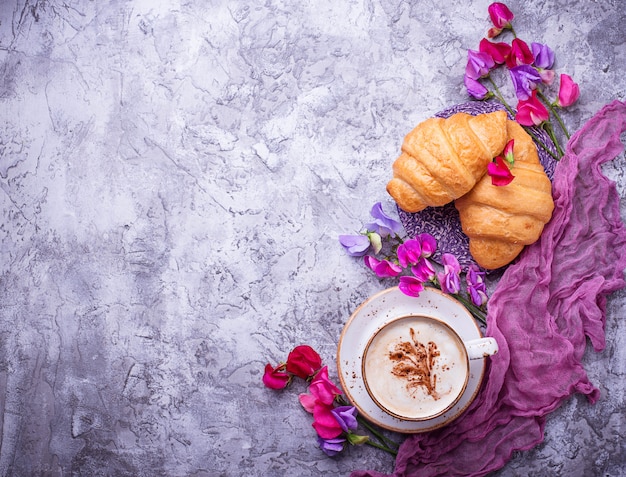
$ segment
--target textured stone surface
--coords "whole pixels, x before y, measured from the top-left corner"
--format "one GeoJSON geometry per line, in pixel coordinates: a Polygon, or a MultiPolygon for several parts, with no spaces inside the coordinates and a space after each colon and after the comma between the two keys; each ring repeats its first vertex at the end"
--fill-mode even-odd
{"type": "MultiPolygon", "coordinates": [[[[305,341],[315,346],[334,372],[335,349],[343,325],[361,300],[391,284],[378,281],[337,245],[337,234],[358,231],[376,200],[393,210],[384,188],[403,136],[419,121],[467,98],[462,82],[467,48],[475,48],[488,28],[487,1],[318,1],[4,0],[0,4],[0,386],[0,475],[230,476],[237,475],[345,475],[359,467],[391,472],[394,461],[373,448],[357,447],[332,460],[318,450],[309,418],[296,400],[301,384],[279,394],[260,385],[264,363],[283,361],[292,347],[305,341]]],[[[608,299],[606,350],[585,355],[585,368],[603,396],[595,406],[575,395],[547,419],[545,443],[515,456],[497,475],[618,476],[624,474],[625,291],[608,299]]],[[[549,43],[557,53],[556,71],[570,73],[582,86],[581,100],[563,115],[573,131],[607,102],[626,99],[626,18],[622,2],[510,0],[518,34],[526,40],[549,43]]],[[[623,156],[605,168],[626,197],[623,156]]]]}

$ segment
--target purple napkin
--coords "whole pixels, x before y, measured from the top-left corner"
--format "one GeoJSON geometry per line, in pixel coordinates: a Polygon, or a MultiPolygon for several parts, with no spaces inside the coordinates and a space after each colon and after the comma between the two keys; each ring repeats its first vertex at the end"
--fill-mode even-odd
{"type": "MultiPolygon", "coordinates": [[[[485,382],[479,394],[468,410],[451,425],[429,433],[412,435],[403,442],[396,460],[395,477],[483,476],[504,466],[514,451],[531,449],[542,441],[546,415],[574,393],[583,393],[592,404],[600,398],[599,390],[590,383],[581,363],[587,336],[596,352],[605,347],[604,333],[606,296],[626,285],[623,275],[626,264],[626,230],[620,217],[619,197],[614,184],[601,173],[600,165],[615,158],[624,149],[619,136],[626,128],[626,103],[615,101],[605,107],[584,125],[568,143],[566,153],[557,166],[553,184],[555,210],[539,241],[525,249],[517,262],[507,268],[490,300],[486,335],[496,337],[501,351],[490,359],[485,382]]],[[[375,471],[355,471],[351,477],[380,477],[385,475],[375,471]]]]}

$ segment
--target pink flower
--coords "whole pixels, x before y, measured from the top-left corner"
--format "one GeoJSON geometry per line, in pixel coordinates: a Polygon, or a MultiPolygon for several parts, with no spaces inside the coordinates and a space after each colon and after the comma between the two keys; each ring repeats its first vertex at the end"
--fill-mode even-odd
{"type": "Polygon", "coordinates": [[[492,42],[485,38],[483,38],[479,44],[479,52],[485,53],[489,55],[493,59],[496,64],[504,64],[511,52],[511,46],[504,42],[492,42]]]}
{"type": "Polygon", "coordinates": [[[419,240],[413,239],[409,239],[400,245],[397,250],[397,255],[400,266],[404,268],[408,265],[417,263],[419,261],[421,254],[421,246],[419,240]]]}
{"type": "Polygon", "coordinates": [[[507,57],[506,62],[507,67],[510,68],[521,65],[531,65],[534,61],[534,56],[528,45],[522,40],[516,37],[511,44],[511,51],[509,56],[507,57]]]}
{"type": "Polygon", "coordinates": [[[322,367],[322,360],[319,354],[314,349],[307,345],[301,345],[294,348],[289,354],[287,360],[286,367],[286,371],[303,379],[307,379],[322,367]]]}
{"type": "Polygon", "coordinates": [[[331,381],[328,376],[328,367],[324,366],[315,376],[309,386],[310,393],[318,400],[324,404],[331,405],[336,397],[342,393],[331,381]]]}
{"type": "Polygon", "coordinates": [[[314,421],[312,425],[319,436],[325,439],[331,439],[340,435],[343,431],[341,426],[332,411],[334,407],[332,405],[326,405],[318,400],[315,404],[313,412],[314,421]]]}
{"type": "Polygon", "coordinates": [[[379,260],[372,256],[365,256],[364,259],[365,265],[373,271],[378,277],[383,278],[395,277],[402,271],[401,267],[387,260],[379,260]]]}
{"type": "Polygon", "coordinates": [[[515,18],[513,14],[505,4],[498,2],[493,2],[488,8],[488,12],[494,27],[489,30],[488,35],[490,39],[500,34],[504,29],[511,28],[511,21],[515,18]]]}
{"type": "Polygon", "coordinates": [[[438,273],[437,276],[441,289],[444,293],[457,294],[460,290],[460,276],[461,268],[459,263],[455,256],[448,253],[442,254],[442,264],[444,265],[444,269],[443,273],[438,273]]]}
{"type": "Polygon", "coordinates": [[[285,364],[282,364],[275,367],[268,363],[265,368],[265,371],[262,380],[265,386],[269,388],[278,390],[283,389],[287,386],[290,380],[290,376],[285,371],[285,364]]]}
{"type": "Polygon", "coordinates": [[[549,119],[549,111],[537,97],[537,93],[535,89],[528,100],[522,100],[518,102],[518,111],[515,118],[518,123],[524,126],[537,126],[549,119]]]}
{"type": "Polygon", "coordinates": [[[574,82],[570,76],[566,74],[561,74],[560,79],[560,83],[557,104],[560,107],[567,107],[571,105],[576,102],[580,95],[580,90],[578,84],[574,82]]]}
{"type": "Polygon", "coordinates": [[[496,156],[495,161],[488,164],[488,169],[487,173],[491,177],[493,186],[505,186],[509,184],[514,178],[506,162],[502,156],[496,156]]]}
{"type": "Polygon", "coordinates": [[[408,296],[417,297],[424,290],[424,286],[422,281],[417,278],[413,276],[403,276],[399,278],[399,283],[398,287],[402,293],[408,296]]]}
{"type": "Polygon", "coordinates": [[[504,158],[510,165],[514,164],[514,139],[510,139],[506,144],[502,154],[504,158]]]}
{"type": "Polygon", "coordinates": [[[435,238],[431,235],[427,233],[422,233],[416,238],[420,241],[422,253],[421,256],[425,258],[430,258],[437,248],[437,243],[435,238]]]}
{"type": "Polygon", "coordinates": [[[425,283],[431,281],[436,277],[436,273],[434,268],[431,262],[427,258],[422,258],[416,266],[412,267],[411,271],[416,278],[421,282],[425,283]]]}

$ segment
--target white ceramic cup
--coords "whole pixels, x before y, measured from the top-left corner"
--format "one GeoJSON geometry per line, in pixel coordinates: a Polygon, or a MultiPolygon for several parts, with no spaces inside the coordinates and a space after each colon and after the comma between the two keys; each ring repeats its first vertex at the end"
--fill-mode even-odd
{"type": "Polygon", "coordinates": [[[425,316],[405,316],[394,320],[381,327],[370,339],[365,349],[362,361],[362,373],[367,391],[376,404],[387,413],[400,419],[414,421],[429,420],[441,415],[453,407],[463,395],[469,379],[470,371],[469,360],[479,359],[495,354],[499,348],[494,338],[481,338],[464,342],[451,326],[438,319],[425,316]]]}

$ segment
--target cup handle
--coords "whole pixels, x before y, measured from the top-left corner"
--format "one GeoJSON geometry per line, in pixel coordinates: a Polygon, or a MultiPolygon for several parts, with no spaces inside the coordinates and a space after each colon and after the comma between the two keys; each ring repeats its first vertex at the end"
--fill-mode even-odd
{"type": "Polygon", "coordinates": [[[481,338],[464,342],[467,350],[469,360],[479,359],[496,354],[498,351],[498,345],[495,339],[491,337],[487,337],[485,338],[481,338]]]}

